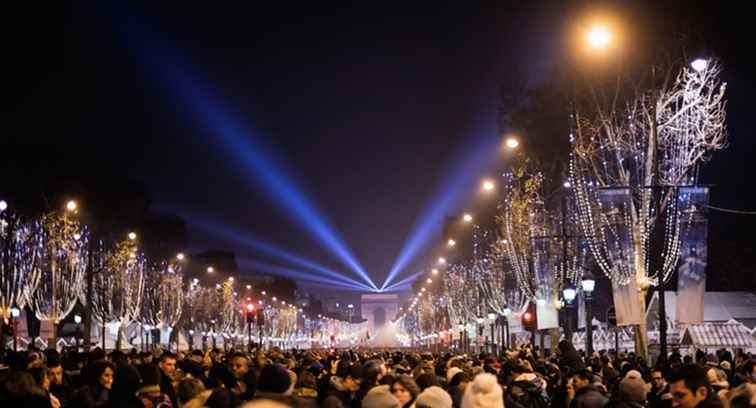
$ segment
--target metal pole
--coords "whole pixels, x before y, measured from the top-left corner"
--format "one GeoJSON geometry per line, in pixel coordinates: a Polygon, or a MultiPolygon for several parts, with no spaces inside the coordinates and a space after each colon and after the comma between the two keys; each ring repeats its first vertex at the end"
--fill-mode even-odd
{"type": "Polygon", "coordinates": [[[665,285],[663,279],[660,279],[660,283],[658,288],[659,294],[658,298],[659,308],[659,322],[660,344],[660,356],[664,356],[666,360],[667,352],[667,327],[666,316],[665,293],[665,285]]]}
{"type": "Polygon", "coordinates": [[[592,295],[585,295],[586,313],[586,355],[589,359],[593,352],[592,323],[592,295]]]}
{"type": "Polygon", "coordinates": [[[13,349],[15,353],[17,350],[17,318],[13,317],[12,319],[13,325],[13,349]]]}

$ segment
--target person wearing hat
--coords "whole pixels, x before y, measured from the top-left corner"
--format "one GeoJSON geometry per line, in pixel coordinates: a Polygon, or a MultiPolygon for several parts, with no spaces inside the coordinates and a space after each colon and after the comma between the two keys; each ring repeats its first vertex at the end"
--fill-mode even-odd
{"type": "Polygon", "coordinates": [[[419,394],[415,401],[415,408],[452,408],[452,400],[450,395],[440,387],[436,386],[430,386],[419,394]]]}
{"type": "Polygon", "coordinates": [[[361,408],[401,408],[401,403],[390,391],[388,385],[380,385],[375,387],[374,387],[366,394],[361,403],[361,408]]]}
{"type": "Polygon", "coordinates": [[[476,376],[465,390],[462,400],[461,408],[504,408],[504,404],[503,391],[495,376],[487,373],[483,373],[476,376]]]}
{"type": "Polygon", "coordinates": [[[646,402],[649,386],[640,377],[633,375],[626,376],[620,381],[619,385],[617,395],[612,398],[606,407],[609,408],[641,408],[646,406],[646,402]]]}
{"type": "Polygon", "coordinates": [[[323,402],[323,408],[359,408],[362,402],[355,396],[360,387],[362,381],[363,373],[362,366],[358,363],[354,363],[344,369],[343,377],[336,375],[330,377],[329,388],[326,393],[326,396],[323,402]]]}
{"type": "Polygon", "coordinates": [[[300,398],[293,396],[293,373],[280,364],[270,364],[263,367],[261,371],[257,389],[255,395],[255,399],[265,399],[280,402],[292,407],[316,407],[316,402],[314,399],[310,400],[300,398]]]}

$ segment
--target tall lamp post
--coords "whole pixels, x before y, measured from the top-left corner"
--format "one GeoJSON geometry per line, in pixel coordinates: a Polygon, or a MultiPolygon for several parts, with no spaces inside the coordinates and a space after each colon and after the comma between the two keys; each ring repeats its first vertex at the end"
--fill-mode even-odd
{"type": "Polygon", "coordinates": [[[75,316],[74,314],[74,321],[76,325],[76,347],[77,353],[79,350],[79,342],[82,336],[81,330],[81,326],[82,318],[80,315],[76,314],[75,316]]]}
{"type": "Polygon", "coordinates": [[[565,339],[571,343],[572,341],[572,337],[571,310],[574,299],[575,300],[577,292],[575,287],[569,285],[563,288],[563,297],[566,303],[564,308],[565,312],[565,339]]]}
{"type": "Polygon", "coordinates": [[[493,312],[489,312],[488,315],[488,319],[490,323],[490,330],[491,334],[490,341],[490,352],[495,355],[495,348],[496,350],[495,341],[495,332],[496,314],[493,312]]]}
{"type": "Polygon", "coordinates": [[[476,342],[478,346],[478,353],[483,352],[484,346],[483,337],[484,339],[484,325],[485,319],[481,316],[476,319],[477,327],[478,325],[478,329],[477,331],[478,337],[476,342]]]}
{"type": "Polygon", "coordinates": [[[465,351],[464,342],[464,338],[465,326],[461,320],[458,326],[460,333],[459,348],[462,353],[466,352],[465,351]]]}
{"type": "Polygon", "coordinates": [[[18,318],[20,315],[20,311],[17,307],[13,307],[12,309],[11,307],[12,326],[13,334],[13,348],[14,352],[17,351],[17,335],[18,337],[17,322],[18,318]]]}
{"type": "MultiPolygon", "coordinates": [[[[505,349],[510,349],[510,342],[509,321],[509,317],[511,314],[511,310],[508,306],[503,310],[504,328],[505,329],[504,336],[505,340],[502,345],[502,346],[507,348],[505,349]]],[[[502,352],[502,355],[504,355],[504,352],[502,352]]]]}
{"type": "Polygon", "coordinates": [[[583,292],[585,296],[586,318],[586,355],[590,358],[593,352],[592,323],[592,293],[595,288],[595,280],[591,274],[586,270],[581,283],[583,292]]]}

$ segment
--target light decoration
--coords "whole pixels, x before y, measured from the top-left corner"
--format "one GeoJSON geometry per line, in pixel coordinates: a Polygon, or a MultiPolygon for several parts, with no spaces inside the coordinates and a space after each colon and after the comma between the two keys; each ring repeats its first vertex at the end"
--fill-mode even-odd
{"type": "Polygon", "coordinates": [[[14,306],[20,309],[24,308],[40,276],[33,273],[34,266],[41,255],[40,247],[37,243],[37,236],[35,232],[34,223],[24,223],[19,216],[12,211],[4,211],[8,208],[7,203],[0,215],[0,265],[0,319],[7,319],[11,317],[11,311],[14,306]]]}
{"type": "MultiPolygon", "coordinates": [[[[600,106],[590,115],[575,111],[572,118],[573,128],[569,136],[572,150],[569,166],[570,183],[577,202],[579,224],[587,237],[590,250],[599,267],[615,286],[636,285],[640,291],[638,299],[641,311],[645,312],[645,287],[668,281],[678,264],[681,246],[681,201],[678,197],[680,187],[696,185],[700,166],[708,160],[713,152],[726,147],[725,85],[719,79],[721,68],[715,60],[694,63],[693,67],[683,67],[675,79],[658,88],[640,91],[626,102],[624,110],[613,110],[600,106]],[[650,244],[656,223],[662,223],[663,237],[660,243],[662,261],[659,268],[651,268],[650,244]]],[[[647,338],[639,339],[638,351],[645,354],[647,338]]],[[[645,337],[647,333],[642,326],[639,331],[645,337]]]]}

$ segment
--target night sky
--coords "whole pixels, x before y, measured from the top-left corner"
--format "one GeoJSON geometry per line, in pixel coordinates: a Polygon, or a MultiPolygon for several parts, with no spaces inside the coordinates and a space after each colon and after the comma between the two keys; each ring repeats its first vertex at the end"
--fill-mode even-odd
{"type": "MultiPolygon", "coordinates": [[[[331,6],[320,3],[257,7],[257,1],[235,6],[210,3],[158,2],[134,3],[77,2],[63,11],[63,59],[59,53],[60,30],[46,36],[32,26],[48,24],[41,16],[31,25],[3,29],[13,43],[5,53],[12,56],[14,94],[5,135],[31,149],[39,145],[90,151],[92,161],[147,185],[158,211],[181,214],[189,222],[191,248],[233,249],[240,257],[260,258],[253,250],[203,231],[193,222],[197,220],[249,233],[338,270],[347,270],[284,210],[229,144],[185,106],[185,96],[172,89],[171,72],[190,72],[197,86],[210,91],[223,104],[217,107],[249,132],[268,157],[296,183],[339,234],[379,287],[420,215],[441,194],[455,164],[464,162],[470,147],[499,136],[495,113],[503,107],[497,97],[499,87],[519,80],[530,86],[548,82],[552,67],[565,61],[564,36],[573,17],[588,4],[581,2],[497,2],[497,6],[467,2],[408,4],[385,3],[331,6]]],[[[749,27],[732,23],[739,10],[735,3],[719,8],[668,3],[662,8],[652,2],[625,10],[634,29],[667,36],[676,30],[694,32],[693,39],[701,50],[722,57],[729,88],[730,149],[715,155],[703,172],[702,182],[715,184],[711,203],[728,208],[756,209],[750,160],[756,151],[752,128],[746,121],[755,111],[747,96],[755,94],[749,27]]],[[[743,248],[753,245],[743,225],[754,225],[750,219],[716,215],[711,219],[743,248]]],[[[461,209],[481,175],[471,178],[449,213],[461,209]]],[[[401,276],[425,266],[433,251],[423,251],[401,276]]],[[[440,225],[433,239],[441,240],[440,225]]],[[[34,16],[30,10],[18,15],[34,16]]]]}

